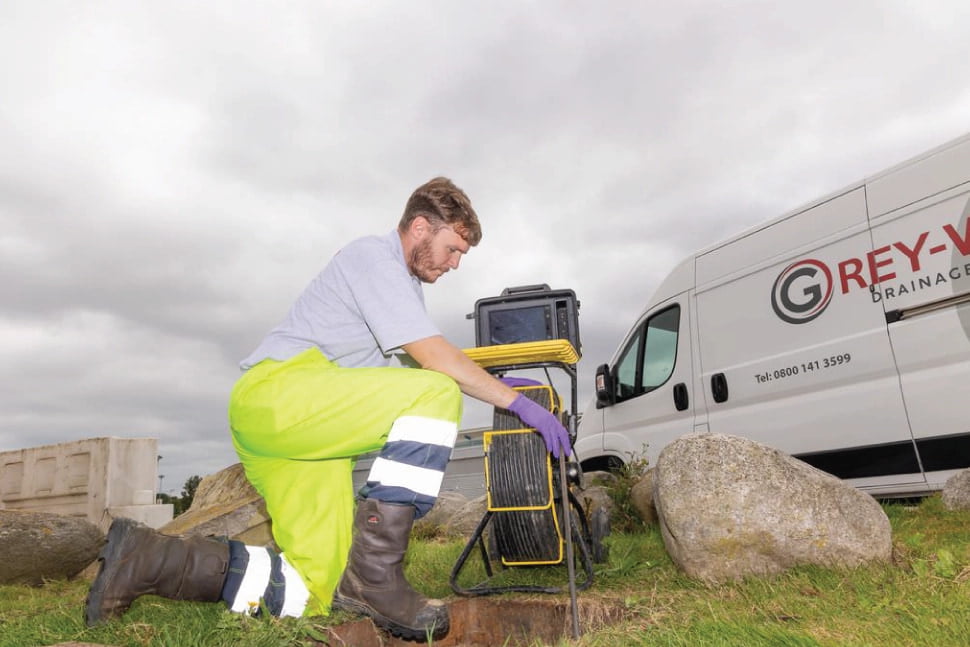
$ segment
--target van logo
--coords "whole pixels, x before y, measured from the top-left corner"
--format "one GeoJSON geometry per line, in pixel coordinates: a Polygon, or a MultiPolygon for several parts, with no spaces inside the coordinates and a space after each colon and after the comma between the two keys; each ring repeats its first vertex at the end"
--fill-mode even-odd
{"type": "Polygon", "coordinates": [[[793,324],[802,324],[814,320],[827,308],[832,298],[834,285],[831,272],[823,262],[813,259],[803,259],[788,266],[777,277],[772,288],[771,299],[772,308],[777,316],[785,322],[793,324]]]}

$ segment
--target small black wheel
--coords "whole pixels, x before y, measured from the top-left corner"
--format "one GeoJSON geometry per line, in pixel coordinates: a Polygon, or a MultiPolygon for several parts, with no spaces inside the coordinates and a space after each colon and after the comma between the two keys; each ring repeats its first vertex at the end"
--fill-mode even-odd
{"type": "Polygon", "coordinates": [[[611,534],[611,526],[609,512],[605,507],[600,507],[593,512],[590,519],[590,548],[594,563],[604,563],[608,561],[609,551],[603,540],[611,534]]]}

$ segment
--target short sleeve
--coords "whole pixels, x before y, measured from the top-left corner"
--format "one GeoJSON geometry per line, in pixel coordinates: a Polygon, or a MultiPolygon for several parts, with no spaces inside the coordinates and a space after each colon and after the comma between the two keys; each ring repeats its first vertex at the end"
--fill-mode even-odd
{"type": "Polygon", "coordinates": [[[344,278],[363,318],[381,349],[385,353],[414,341],[441,334],[427,313],[420,282],[410,275],[401,261],[393,256],[386,255],[380,256],[358,255],[350,259],[342,269],[347,274],[344,278]]]}

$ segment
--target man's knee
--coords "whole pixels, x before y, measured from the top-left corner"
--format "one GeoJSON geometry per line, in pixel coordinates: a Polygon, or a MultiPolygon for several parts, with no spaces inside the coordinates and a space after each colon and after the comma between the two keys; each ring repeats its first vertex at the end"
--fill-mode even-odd
{"type": "Polygon", "coordinates": [[[430,392],[436,393],[445,398],[460,398],[461,394],[460,390],[456,381],[450,377],[437,371],[426,369],[422,369],[421,374],[426,383],[426,389],[430,392]]]}
{"type": "Polygon", "coordinates": [[[423,399],[437,403],[448,412],[447,418],[460,417],[462,401],[462,394],[458,385],[453,379],[444,374],[431,370],[419,370],[421,377],[421,388],[423,399]]]}

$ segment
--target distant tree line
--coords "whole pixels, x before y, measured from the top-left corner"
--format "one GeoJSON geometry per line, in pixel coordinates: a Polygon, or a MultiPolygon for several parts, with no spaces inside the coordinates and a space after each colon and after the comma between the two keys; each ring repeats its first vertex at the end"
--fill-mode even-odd
{"type": "Polygon", "coordinates": [[[185,512],[190,507],[202,477],[194,475],[186,479],[180,496],[173,496],[163,493],[158,493],[158,502],[165,504],[172,504],[174,509],[173,513],[175,517],[185,512]]]}

